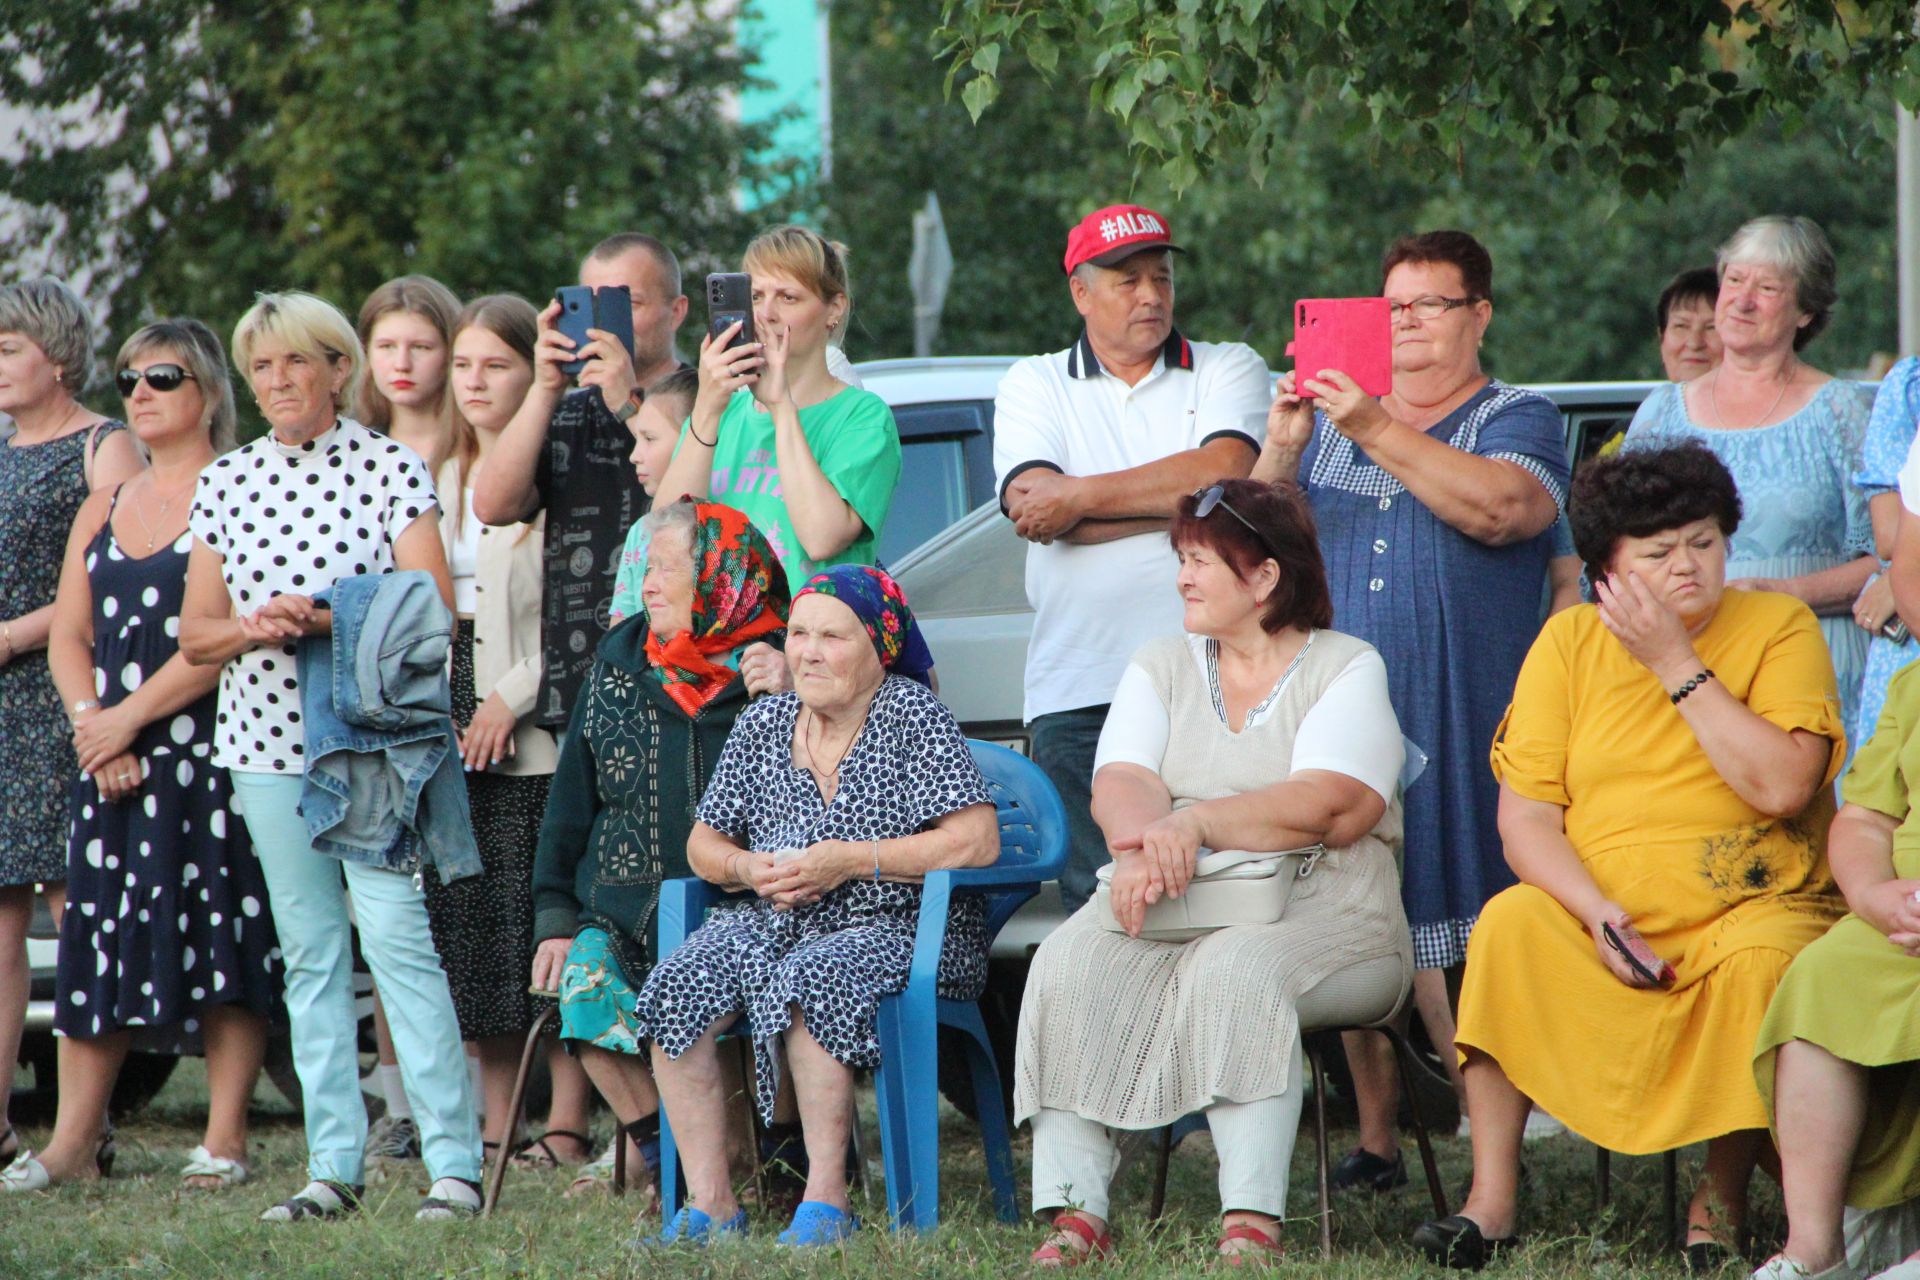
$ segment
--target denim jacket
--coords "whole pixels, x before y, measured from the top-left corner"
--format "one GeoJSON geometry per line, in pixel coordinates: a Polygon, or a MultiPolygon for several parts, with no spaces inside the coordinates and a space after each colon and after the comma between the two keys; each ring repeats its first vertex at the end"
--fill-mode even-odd
{"type": "Polygon", "coordinates": [[[446,663],[452,632],[451,616],[430,573],[407,571],[345,578],[315,600],[331,595],[332,636],[303,638],[298,647],[298,677],[302,693],[307,764],[301,809],[316,851],[396,872],[435,866],[443,883],[481,872],[452,720],[446,663]]]}

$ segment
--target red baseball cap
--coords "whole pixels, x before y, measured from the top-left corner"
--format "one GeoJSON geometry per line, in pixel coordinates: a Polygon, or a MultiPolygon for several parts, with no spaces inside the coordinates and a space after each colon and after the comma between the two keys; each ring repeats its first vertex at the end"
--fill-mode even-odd
{"type": "Polygon", "coordinates": [[[1138,205],[1124,204],[1105,207],[1086,216],[1069,233],[1064,259],[1064,271],[1070,275],[1077,266],[1090,262],[1100,267],[1110,267],[1136,253],[1148,250],[1185,251],[1172,243],[1166,219],[1157,212],[1138,205]]]}

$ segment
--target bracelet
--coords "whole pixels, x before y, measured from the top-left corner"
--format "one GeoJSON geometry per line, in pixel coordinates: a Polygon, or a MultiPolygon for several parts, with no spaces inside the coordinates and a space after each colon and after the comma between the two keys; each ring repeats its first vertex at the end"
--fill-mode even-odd
{"type": "Polygon", "coordinates": [[[711,441],[701,438],[693,424],[691,417],[689,417],[687,428],[689,434],[702,446],[710,448],[716,448],[718,435],[717,429],[715,439],[711,441]]]}
{"type": "Polygon", "coordinates": [[[872,842],[874,861],[873,879],[876,884],[880,883],[880,869],[879,840],[875,838],[872,842]]]}
{"type": "Polygon", "coordinates": [[[1694,691],[1716,676],[1712,669],[1704,669],[1681,685],[1679,689],[1669,695],[1670,701],[1673,705],[1677,706],[1694,691]]]}

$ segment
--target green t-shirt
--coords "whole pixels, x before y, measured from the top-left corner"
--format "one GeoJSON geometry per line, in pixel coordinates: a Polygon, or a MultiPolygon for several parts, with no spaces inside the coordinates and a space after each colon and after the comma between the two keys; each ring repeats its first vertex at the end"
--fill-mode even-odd
{"type": "Polygon", "coordinates": [[[805,556],[786,509],[776,454],[773,417],[759,408],[748,389],[738,390],[721,417],[709,491],[712,500],[730,505],[746,514],[769,540],[795,592],[819,568],[842,564],[873,564],[878,532],[884,525],[901,472],[901,448],[891,407],[875,393],[849,386],[820,404],[798,411],[802,430],[823,473],[864,522],[861,534],[838,555],[818,563],[805,556]]]}

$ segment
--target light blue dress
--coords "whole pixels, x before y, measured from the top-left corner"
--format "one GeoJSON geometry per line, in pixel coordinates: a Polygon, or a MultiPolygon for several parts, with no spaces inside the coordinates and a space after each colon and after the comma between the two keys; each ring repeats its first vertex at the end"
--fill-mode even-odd
{"type": "MultiPolygon", "coordinates": [[[[1730,470],[1742,498],[1743,518],[1730,543],[1727,579],[1795,577],[1831,568],[1873,553],[1874,545],[1865,494],[1856,485],[1873,396],[1858,383],[1836,378],[1819,388],[1805,407],[1780,423],[1753,429],[1720,429],[1701,426],[1688,418],[1681,384],[1666,384],[1651,392],[1628,429],[1625,449],[1658,448],[1692,440],[1705,444],[1730,470]]],[[[1818,619],[1833,657],[1845,724],[1853,724],[1866,663],[1869,637],[1853,620],[1849,609],[1818,619]]]]}
{"type": "MultiPolygon", "coordinates": [[[[1920,423],[1920,357],[1908,357],[1896,365],[1881,381],[1874,403],[1859,470],[1853,482],[1867,500],[1884,493],[1897,493],[1899,473],[1905,463],[1920,423]]],[[[1852,747],[1863,745],[1877,724],[1891,677],[1920,655],[1920,641],[1911,638],[1899,644],[1883,636],[1874,636],[1869,647],[1856,716],[1848,725],[1852,747]]]]}

